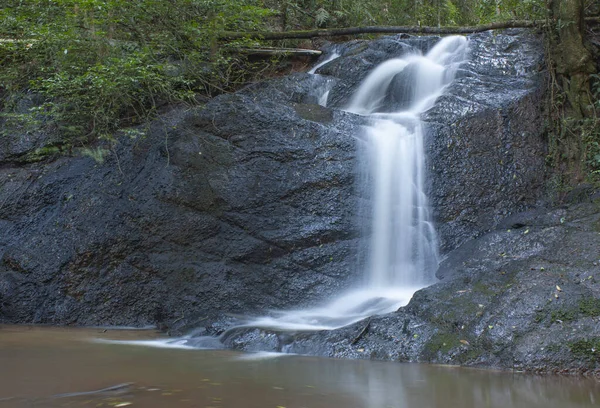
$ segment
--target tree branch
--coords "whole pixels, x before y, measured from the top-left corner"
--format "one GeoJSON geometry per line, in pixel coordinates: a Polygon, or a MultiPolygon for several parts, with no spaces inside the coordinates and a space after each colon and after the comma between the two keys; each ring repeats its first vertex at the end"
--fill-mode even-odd
{"type": "Polygon", "coordinates": [[[289,48],[275,48],[271,47],[249,48],[244,47],[232,50],[232,51],[252,56],[262,56],[266,57],[271,56],[305,56],[314,57],[322,55],[322,51],[309,49],[289,48]]]}
{"type": "Polygon", "coordinates": [[[375,26],[355,27],[332,29],[321,29],[301,31],[275,32],[223,32],[218,35],[221,40],[233,40],[245,38],[250,38],[266,40],[301,39],[307,39],[321,37],[330,37],[365,34],[393,34],[398,33],[421,34],[437,34],[441,35],[452,34],[466,34],[498,29],[515,28],[527,28],[540,27],[545,23],[541,21],[518,20],[516,21],[502,22],[468,27],[440,27],[418,26],[375,26]]]}
{"type": "MultiPolygon", "coordinates": [[[[220,40],[254,39],[269,40],[300,39],[306,39],[356,35],[363,34],[394,34],[398,33],[417,34],[435,34],[439,35],[462,34],[468,34],[500,29],[517,28],[540,28],[546,25],[546,20],[516,20],[512,21],[500,22],[474,26],[460,27],[400,26],[375,26],[355,27],[331,29],[320,29],[301,31],[273,32],[231,32],[227,31],[221,32],[218,36],[220,40]]],[[[599,23],[599,17],[589,17],[584,20],[589,24],[599,23]]]]}

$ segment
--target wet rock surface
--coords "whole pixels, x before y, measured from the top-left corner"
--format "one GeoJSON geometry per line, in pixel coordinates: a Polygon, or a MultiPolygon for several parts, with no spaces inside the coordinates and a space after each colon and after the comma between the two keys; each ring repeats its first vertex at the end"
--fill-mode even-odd
{"type": "MultiPolygon", "coordinates": [[[[341,291],[353,276],[357,237],[352,204],[353,199],[354,141],[351,137],[362,119],[295,100],[271,101],[249,91],[217,98],[204,108],[175,111],[155,123],[146,136],[131,140],[123,138],[103,164],[88,157],[64,157],[52,162],[7,164],[0,168],[0,322],[143,326],[167,321],[192,326],[225,312],[248,313],[284,305],[305,305],[329,294],[341,291]]],[[[307,93],[312,88],[297,85],[307,93]]]]}
{"type": "Polygon", "coordinates": [[[373,317],[341,329],[312,333],[279,333],[271,331],[247,329],[236,336],[229,336],[226,343],[231,347],[247,351],[267,350],[345,358],[361,358],[407,362],[422,362],[505,368],[525,371],[600,374],[600,251],[600,200],[553,210],[539,210],[525,214],[517,229],[497,229],[464,244],[454,251],[442,262],[439,271],[440,282],[417,292],[407,306],[389,315],[373,317]]]}
{"type": "Polygon", "coordinates": [[[447,251],[497,225],[498,221],[515,212],[521,211],[536,204],[542,195],[546,178],[545,169],[546,149],[544,123],[545,79],[542,43],[534,35],[521,32],[508,31],[505,35],[496,36],[493,32],[473,36],[470,42],[471,58],[461,66],[457,78],[435,106],[423,118],[429,128],[428,151],[430,178],[429,197],[439,229],[442,249],[447,251]]]}
{"type": "Polygon", "coordinates": [[[462,66],[457,80],[423,118],[428,129],[429,193],[446,258],[438,273],[440,283],[418,292],[408,306],[390,315],[373,318],[336,331],[315,333],[277,333],[251,328],[226,332],[238,321],[235,316],[257,314],[268,310],[314,305],[344,290],[360,273],[360,194],[356,190],[357,138],[366,119],[343,111],[357,86],[381,61],[419,50],[425,52],[439,39],[398,36],[329,47],[343,55],[311,74],[299,73],[254,84],[235,94],[218,97],[201,107],[175,110],[156,121],[144,137],[119,139],[101,164],[88,157],[62,157],[33,163],[27,156],[50,143],[42,136],[18,137],[0,147],[0,323],[14,323],[159,326],[174,334],[200,327],[195,345],[203,344],[202,336],[228,333],[224,342],[227,347],[251,351],[266,350],[344,357],[451,363],[535,370],[597,370],[598,316],[598,208],[584,191],[581,204],[557,210],[534,209],[543,196],[545,144],[542,118],[544,94],[543,46],[540,37],[526,31],[507,31],[470,36],[471,60],[462,66]],[[324,88],[330,91],[327,108],[318,105],[324,88]]]}

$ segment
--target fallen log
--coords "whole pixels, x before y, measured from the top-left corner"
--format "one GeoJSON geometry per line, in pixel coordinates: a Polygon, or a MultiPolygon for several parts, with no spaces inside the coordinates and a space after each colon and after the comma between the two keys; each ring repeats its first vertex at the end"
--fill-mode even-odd
{"type": "Polygon", "coordinates": [[[303,39],[308,39],[320,37],[329,37],[365,34],[393,34],[397,33],[418,34],[437,34],[441,35],[454,34],[466,34],[497,29],[514,28],[529,28],[541,26],[542,21],[511,21],[468,27],[440,27],[418,26],[373,26],[327,29],[321,29],[301,31],[273,32],[223,32],[218,35],[221,40],[233,40],[245,38],[250,38],[266,40],[303,39]]]}
{"type": "Polygon", "coordinates": [[[290,48],[262,47],[258,48],[239,48],[234,50],[235,52],[251,56],[262,56],[266,57],[275,56],[283,56],[292,57],[296,56],[300,57],[303,56],[316,57],[322,55],[322,51],[310,49],[290,48]]]}
{"type": "MultiPolygon", "coordinates": [[[[493,30],[516,28],[542,28],[547,24],[547,20],[515,20],[474,26],[460,27],[456,26],[442,27],[420,26],[372,26],[326,29],[305,30],[301,31],[271,32],[238,32],[224,31],[218,34],[218,38],[224,41],[242,39],[278,40],[293,39],[306,39],[356,35],[365,34],[395,34],[399,33],[414,34],[430,34],[439,35],[468,34],[493,30]]],[[[600,21],[599,17],[589,17],[584,20],[590,24],[594,24],[600,21]]]]}

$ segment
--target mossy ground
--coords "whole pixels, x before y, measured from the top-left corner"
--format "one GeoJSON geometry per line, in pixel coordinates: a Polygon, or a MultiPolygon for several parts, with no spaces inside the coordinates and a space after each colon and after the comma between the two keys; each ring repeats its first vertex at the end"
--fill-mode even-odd
{"type": "Polygon", "coordinates": [[[429,359],[434,359],[438,353],[445,354],[449,353],[453,349],[461,345],[460,339],[461,340],[457,334],[441,332],[433,336],[426,344],[424,348],[424,352],[425,356],[429,359]]]}
{"type": "Polygon", "coordinates": [[[596,363],[600,363],[600,337],[596,337],[589,339],[576,341],[569,344],[569,348],[572,354],[576,357],[580,359],[591,361],[595,361],[596,363]]]}
{"type": "MultiPolygon", "coordinates": [[[[600,299],[592,297],[588,297],[581,299],[576,307],[560,309],[550,312],[550,320],[552,323],[559,322],[568,322],[576,320],[583,317],[600,317],[600,299]]],[[[539,314],[543,317],[543,312],[539,314]]]]}

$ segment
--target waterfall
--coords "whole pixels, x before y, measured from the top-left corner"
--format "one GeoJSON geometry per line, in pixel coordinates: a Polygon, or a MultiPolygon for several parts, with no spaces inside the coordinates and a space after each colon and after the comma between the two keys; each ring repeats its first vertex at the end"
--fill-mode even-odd
{"type": "Polygon", "coordinates": [[[330,56],[323,61],[313,67],[308,73],[311,74],[316,74],[316,70],[323,66],[332,61],[340,56],[337,52],[333,52],[330,56]]]}
{"type": "MultiPolygon", "coordinates": [[[[225,331],[220,338],[187,336],[182,338],[155,341],[119,342],[159,347],[191,348],[223,348],[222,340],[230,333],[244,327],[254,327],[284,331],[329,330],[348,325],[373,315],[389,313],[408,303],[414,292],[434,282],[438,259],[436,232],[432,223],[424,187],[425,172],[424,135],[420,114],[431,108],[446,86],[451,83],[460,64],[467,55],[467,39],[455,36],[442,39],[425,56],[418,52],[382,63],[363,81],[346,110],[367,117],[369,121],[360,134],[354,135],[360,144],[360,165],[365,183],[361,192],[372,204],[369,208],[368,244],[364,280],[357,288],[342,295],[328,304],[316,308],[282,311],[272,311],[270,316],[259,317],[225,331]]],[[[326,98],[330,89],[327,80],[316,96],[321,101],[326,98]]],[[[335,54],[311,70],[313,74],[316,69],[339,56],[335,54]]]]}
{"type": "Polygon", "coordinates": [[[460,64],[466,56],[467,42],[466,37],[454,36],[441,39],[425,56],[417,52],[382,63],[369,74],[354,95],[347,111],[368,117],[370,122],[357,137],[361,144],[361,170],[367,183],[361,190],[371,201],[368,253],[363,284],[357,289],[343,295],[325,306],[312,309],[273,312],[271,316],[261,317],[248,322],[245,326],[269,328],[281,330],[317,330],[332,329],[350,324],[371,315],[389,313],[407,304],[415,291],[435,282],[435,272],[438,265],[438,254],[436,233],[432,222],[424,188],[425,168],[423,125],[420,120],[420,114],[431,108],[446,86],[451,83],[460,64]]]}
{"type": "Polygon", "coordinates": [[[414,54],[384,62],[367,77],[357,91],[347,110],[369,116],[372,122],[365,130],[361,168],[370,182],[365,188],[373,203],[366,285],[372,288],[403,287],[423,287],[434,282],[438,259],[436,232],[432,223],[424,187],[424,174],[425,162],[423,142],[424,136],[420,114],[431,108],[446,86],[453,80],[458,66],[464,58],[467,42],[465,37],[445,37],[426,55],[414,54]]]}

